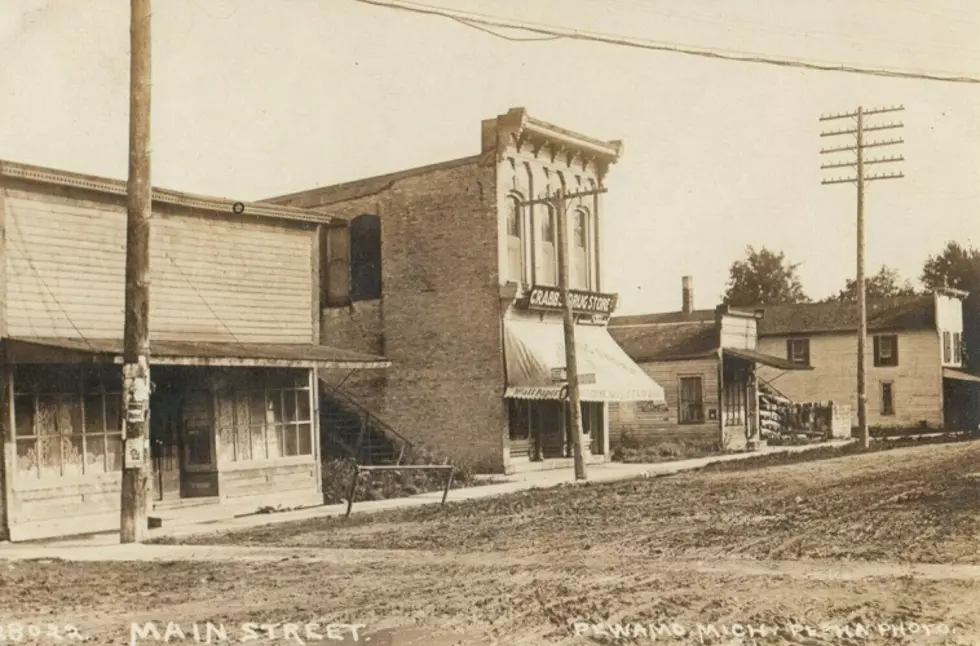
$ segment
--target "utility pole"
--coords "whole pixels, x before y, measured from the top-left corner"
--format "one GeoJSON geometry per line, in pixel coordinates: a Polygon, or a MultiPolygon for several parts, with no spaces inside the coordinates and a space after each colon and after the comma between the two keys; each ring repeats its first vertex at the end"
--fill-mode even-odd
{"type": "Polygon", "coordinates": [[[902,144],[902,139],[867,142],[864,138],[867,132],[901,128],[905,125],[899,122],[873,126],[866,125],[866,117],[880,114],[903,111],[903,106],[876,108],[866,110],[860,105],[855,112],[822,116],[819,121],[853,120],[855,125],[850,129],[834,130],[822,132],[820,137],[853,136],[855,145],[823,149],[820,154],[854,153],[853,160],[823,164],[820,169],[854,168],[854,175],[822,180],[823,185],[850,183],[857,186],[857,252],[856,285],[859,320],[857,370],[858,418],[859,438],[864,448],[871,446],[867,420],[866,359],[867,319],[865,265],[865,187],[867,182],[905,177],[901,172],[866,175],[866,166],[874,164],[896,163],[904,161],[904,157],[896,156],[865,159],[865,150],[869,148],[890,146],[902,144]]]}
{"type": "Polygon", "coordinates": [[[579,376],[576,361],[574,312],[569,293],[568,233],[567,228],[567,201],[574,198],[598,195],[608,191],[604,188],[567,194],[561,187],[554,196],[522,202],[523,207],[541,203],[547,204],[554,208],[556,216],[559,294],[562,302],[567,385],[561,391],[566,392],[570,410],[574,467],[576,480],[583,480],[587,479],[582,442],[583,431],[582,426],[579,376]]]}
{"type": "Polygon", "coordinates": [[[147,508],[148,490],[147,465],[149,458],[149,280],[150,219],[152,210],[152,193],[150,175],[150,57],[151,53],[150,24],[151,17],[150,0],[131,0],[131,18],[130,127],[125,278],[125,305],[123,367],[123,400],[125,439],[122,481],[120,539],[122,543],[143,542],[148,529],[147,508]]]}
{"type": "Polygon", "coordinates": [[[582,442],[583,433],[575,342],[575,327],[573,307],[569,295],[569,279],[567,209],[564,188],[559,188],[555,201],[557,235],[558,275],[559,289],[563,306],[563,324],[570,413],[575,477],[577,481],[587,479],[582,442]]]}

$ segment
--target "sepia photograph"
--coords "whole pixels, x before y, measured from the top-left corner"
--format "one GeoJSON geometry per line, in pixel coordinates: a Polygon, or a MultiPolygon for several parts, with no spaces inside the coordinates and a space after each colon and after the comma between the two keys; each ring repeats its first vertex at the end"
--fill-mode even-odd
{"type": "Polygon", "coordinates": [[[162,0],[0,0],[0,646],[203,644],[425,646],[558,646],[672,644],[679,646],[980,646],[980,5],[968,0],[162,0]]]}

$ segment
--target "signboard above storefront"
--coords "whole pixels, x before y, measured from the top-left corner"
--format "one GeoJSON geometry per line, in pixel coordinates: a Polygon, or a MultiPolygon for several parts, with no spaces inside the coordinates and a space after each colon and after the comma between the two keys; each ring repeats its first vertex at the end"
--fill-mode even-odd
{"type": "MultiPolygon", "coordinates": [[[[569,290],[569,295],[574,313],[603,316],[608,316],[615,310],[618,299],[617,295],[577,290],[569,290]]],[[[548,286],[532,286],[518,302],[525,308],[531,310],[558,311],[562,310],[564,306],[559,288],[548,286]]]]}

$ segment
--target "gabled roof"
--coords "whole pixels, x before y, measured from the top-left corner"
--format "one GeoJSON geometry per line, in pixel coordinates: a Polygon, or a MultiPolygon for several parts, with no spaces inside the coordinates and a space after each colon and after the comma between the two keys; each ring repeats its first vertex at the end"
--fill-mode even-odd
{"type": "MultiPolygon", "coordinates": [[[[677,322],[649,322],[645,324],[632,324],[628,326],[620,326],[611,321],[608,330],[610,334],[629,356],[636,362],[687,359],[711,356],[716,353],[719,340],[713,312],[708,312],[712,315],[710,319],[694,318],[677,322]]],[[[619,317],[614,320],[668,317],[677,313],[668,313],[630,317],[619,317]]]]}
{"type": "MultiPolygon", "coordinates": [[[[858,305],[853,302],[826,302],[785,305],[757,306],[752,309],[763,312],[758,328],[760,336],[773,336],[854,331],[859,327],[858,305]]],[[[932,294],[867,300],[867,318],[869,331],[898,331],[934,329],[936,325],[934,301],[932,294]]]]}

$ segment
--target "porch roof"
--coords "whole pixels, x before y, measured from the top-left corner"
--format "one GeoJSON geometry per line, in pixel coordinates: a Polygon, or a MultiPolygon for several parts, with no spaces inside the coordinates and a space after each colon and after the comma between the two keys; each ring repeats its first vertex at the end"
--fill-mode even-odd
{"type": "MultiPolygon", "coordinates": [[[[315,344],[286,344],[150,340],[150,365],[311,368],[334,369],[366,369],[391,367],[390,361],[383,357],[315,344]]],[[[5,339],[8,361],[12,363],[122,363],[123,341],[114,339],[87,339],[36,337],[23,337],[5,339]]]]}
{"type": "Polygon", "coordinates": [[[739,348],[724,348],[722,352],[726,355],[750,361],[770,367],[787,371],[794,370],[813,370],[812,366],[794,363],[782,358],[752,350],[739,348]]]}
{"type": "Polygon", "coordinates": [[[944,378],[961,381],[980,383],[980,376],[961,370],[948,367],[944,367],[942,371],[944,378]]]}

